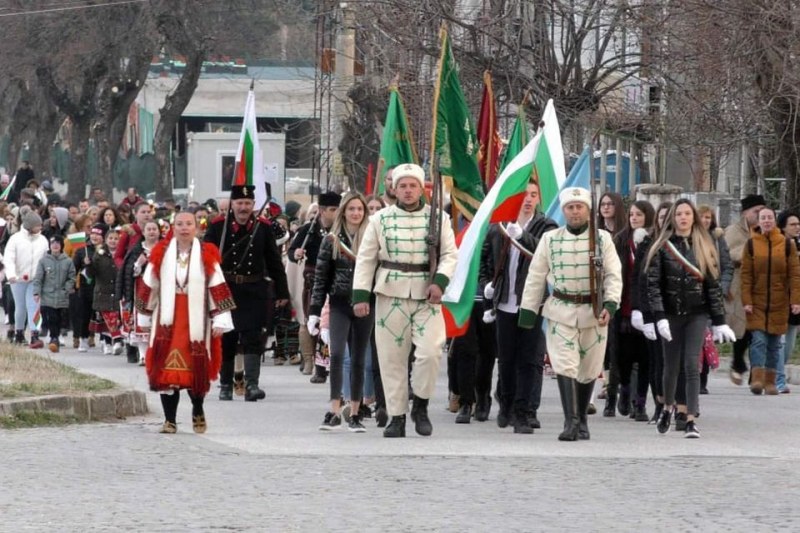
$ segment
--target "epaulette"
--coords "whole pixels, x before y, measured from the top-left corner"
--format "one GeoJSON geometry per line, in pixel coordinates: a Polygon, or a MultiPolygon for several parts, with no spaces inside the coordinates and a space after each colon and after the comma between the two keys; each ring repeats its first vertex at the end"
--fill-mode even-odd
{"type": "Polygon", "coordinates": [[[266,217],[262,215],[258,217],[258,221],[262,224],[271,224],[271,221],[266,217]]]}
{"type": "Polygon", "coordinates": [[[225,215],[218,215],[218,216],[213,219],[212,218],[211,224],[214,224],[219,222],[223,222],[225,219],[226,218],[225,215]]]}

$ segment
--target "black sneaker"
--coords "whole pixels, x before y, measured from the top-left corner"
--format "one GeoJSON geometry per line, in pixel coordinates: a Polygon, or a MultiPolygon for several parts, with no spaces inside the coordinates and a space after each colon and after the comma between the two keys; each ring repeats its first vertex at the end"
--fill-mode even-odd
{"type": "Polygon", "coordinates": [[[694,421],[687,421],[685,428],[685,438],[691,438],[693,439],[700,438],[700,432],[696,425],[694,421]]]}
{"type": "Polygon", "coordinates": [[[657,425],[657,429],[660,434],[665,434],[669,432],[671,424],[671,409],[667,408],[664,408],[661,413],[658,420],[657,425]]]}
{"type": "Polygon", "coordinates": [[[372,418],[372,413],[371,407],[363,403],[361,403],[359,407],[359,413],[358,413],[362,420],[368,418],[372,418]]]}
{"type": "Polygon", "coordinates": [[[684,431],[687,426],[687,414],[685,413],[677,412],[674,417],[675,423],[675,431],[684,431]]]}
{"type": "Polygon", "coordinates": [[[361,415],[353,415],[350,417],[350,421],[348,425],[348,431],[355,433],[364,433],[366,430],[364,426],[361,422],[361,415]]]}
{"type": "Polygon", "coordinates": [[[324,431],[328,431],[340,429],[342,425],[342,420],[340,415],[337,415],[332,412],[327,412],[322,423],[319,427],[319,430],[324,431]]]}

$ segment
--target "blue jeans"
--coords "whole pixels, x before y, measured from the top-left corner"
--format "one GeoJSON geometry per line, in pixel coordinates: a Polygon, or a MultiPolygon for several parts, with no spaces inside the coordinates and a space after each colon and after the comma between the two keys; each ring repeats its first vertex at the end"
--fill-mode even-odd
{"type": "Polygon", "coordinates": [[[775,370],[781,357],[781,336],[777,335],[769,334],[762,330],[756,330],[751,332],[752,336],[750,347],[750,355],[751,367],[755,368],[758,367],[766,368],[775,370]]]}
{"type": "MultiPolygon", "coordinates": [[[[375,394],[374,389],[374,382],[372,378],[373,374],[371,346],[368,346],[365,361],[365,377],[363,393],[363,398],[374,398],[375,394]]],[[[343,369],[343,376],[350,376],[351,359],[349,347],[347,347],[344,354],[343,369]]],[[[349,379],[344,379],[342,385],[344,400],[350,400],[351,388],[349,379]]]]}
{"type": "Polygon", "coordinates": [[[39,306],[34,300],[33,293],[34,287],[32,282],[17,281],[10,285],[15,305],[15,330],[24,330],[27,317],[27,324],[31,331],[38,331],[34,322],[34,315],[39,306]]]}
{"type": "Polygon", "coordinates": [[[784,337],[784,346],[779,358],[776,370],[777,370],[776,386],[780,390],[786,388],[785,369],[786,362],[790,359],[794,349],[796,339],[800,326],[794,325],[789,325],[788,329],[784,337]]]}

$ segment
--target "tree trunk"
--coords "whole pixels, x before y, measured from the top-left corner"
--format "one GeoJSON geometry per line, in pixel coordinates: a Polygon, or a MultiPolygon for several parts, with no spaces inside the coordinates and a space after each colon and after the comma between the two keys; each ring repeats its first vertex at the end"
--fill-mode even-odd
{"type": "Polygon", "coordinates": [[[77,202],[87,196],[87,166],[88,150],[90,134],[90,120],[85,118],[79,121],[73,120],[70,142],[70,178],[67,195],[67,201],[77,202]]]}
{"type": "Polygon", "coordinates": [[[53,143],[60,128],[63,117],[53,106],[46,102],[40,102],[39,117],[34,126],[31,153],[31,161],[35,168],[37,168],[40,174],[45,173],[51,178],[53,177],[52,152],[53,143]]]}
{"type": "Polygon", "coordinates": [[[155,133],[154,145],[155,159],[157,167],[155,189],[156,198],[161,199],[171,197],[173,188],[173,178],[170,163],[170,153],[171,141],[174,129],[197,87],[202,68],[202,64],[206,56],[206,50],[194,50],[187,59],[186,66],[179,83],[173,93],[167,95],[164,106],[159,111],[159,121],[155,133]]]}

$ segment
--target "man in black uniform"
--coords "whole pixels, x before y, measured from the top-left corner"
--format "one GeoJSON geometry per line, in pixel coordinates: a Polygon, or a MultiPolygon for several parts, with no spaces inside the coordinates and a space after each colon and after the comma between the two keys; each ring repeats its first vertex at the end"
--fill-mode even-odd
{"type": "MultiPolygon", "coordinates": [[[[319,209],[317,218],[306,224],[299,229],[290,246],[288,253],[289,260],[303,265],[303,274],[304,286],[302,298],[305,316],[308,317],[308,309],[311,291],[313,287],[317,256],[322,240],[327,234],[335,219],[341,199],[339,194],[332,192],[326,192],[319,195],[318,201],[319,209]]],[[[301,327],[299,332],[301,351],[303,355],[304,367],[310,370],[313,365],[314,351],[316,344],[316,339],[310,335],[305,327],[301,327]]],[[[326,379],[324,368],[317,367],[311,379],[311,383],[324,383],[326,379]]]]}
{"type": "Polygon", "coordinates": [[[263,331],[267,326],[265,310],[269,296],[268,276],[275,282],[275,305],[281,307],[288,304],[289,294],[286,276],[269,219],[254,216],[254,186],[232,186],[231,215],[220,216],[211,223],[205,235],[205,241],[221,246],[222,269],[237,307],[233,312],[234,330],[224,334],[222,339],[223,359],[220,374],[220,400],[232,400],[234,367],[237,345],[241,345],[244,356],[244,365],[246,386],[245,401],[255,401],[265,398],[265,393],[259,386],[261,359],[265,346],[263,331]]]}

